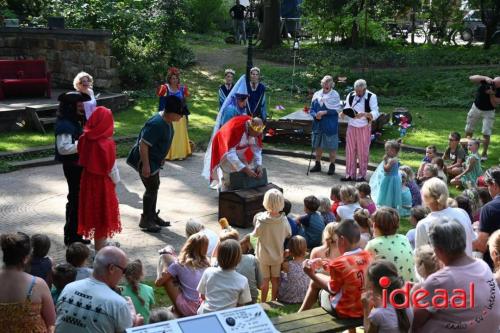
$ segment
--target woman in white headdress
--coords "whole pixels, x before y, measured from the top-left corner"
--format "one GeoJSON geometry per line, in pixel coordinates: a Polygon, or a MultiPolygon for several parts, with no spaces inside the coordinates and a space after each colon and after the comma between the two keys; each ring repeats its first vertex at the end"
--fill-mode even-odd
{"type": "Polygon", "coordinates": [[[234,86],[222,105],[218,114],[216,120],[212,133],[211,138],[206,151],[202,174],[206,179],[210,179],[210,170],[211,148],[212,140],[216,132],[228,121],[234,117],[240,115],[245,115],[249,114],[248,109],[248,93],[245,74],[240,78],[234,86]]]}

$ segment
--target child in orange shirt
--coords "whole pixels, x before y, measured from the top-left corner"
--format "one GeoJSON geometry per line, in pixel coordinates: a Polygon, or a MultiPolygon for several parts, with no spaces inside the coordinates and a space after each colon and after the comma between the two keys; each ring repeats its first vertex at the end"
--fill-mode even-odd
{"type": "Polygon", "coordinates": [[[328,262],[323,262],[321,260],[310,260],[304,264],[304,272],[310,277],[313,282],[309,287],[313,289],[304,300],[299,312],[309,309],[319,296],[321,305],[324,309],[340,318],[359,318],[363,317],[363,306],[361,302],[361,295],[364,290],[364,282],[366,270],[372,259],[370,253],[358,247],[358,243],[360,239],[360,227],[352,220],[344,220],[337,225],[335,232],[338,238],[337,242],[339,250],[342,255],[328,262]],[[330,273],[329,277],[315,272],[317,267],[321,265],[323,263],[330,273]]]}

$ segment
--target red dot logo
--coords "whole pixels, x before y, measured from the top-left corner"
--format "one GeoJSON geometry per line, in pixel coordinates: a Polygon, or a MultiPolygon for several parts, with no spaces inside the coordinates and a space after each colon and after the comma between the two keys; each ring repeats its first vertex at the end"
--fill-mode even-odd
{"type": "Polygon", "coordinates": [[[379,284],[383,289],[388,288],[391,284],[391,282],[389,278],[385,276],[384,276],[379,279],[379,284]]]}

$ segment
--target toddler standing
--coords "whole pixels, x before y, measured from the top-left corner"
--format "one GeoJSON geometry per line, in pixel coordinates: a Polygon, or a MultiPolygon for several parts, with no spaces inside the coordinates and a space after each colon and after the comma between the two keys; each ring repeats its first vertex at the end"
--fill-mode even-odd
{"type": "Polygon", "coordinates": [[[388,206],[396,209],[400,207],[402,202],[401,193],[401,178],[399,174],[399,166],[398,155],[400,148],[400,144],[398,141],[390,140],[385,143],[385,154],[383,160],[379,165],[370,180],[370,184],[374,200],[378,206],[388,206]]]}
{"type": "Polygon", "coordinates": [[[281,264],[283,260],[284,241],[291,236],[291,231],[290,226],[286,217],[283,213],[279,213],[284,209],[284,198],[282,193],[276,189],[271,189],[264,194],[263,205],[266,211],[256,214],[254,218],[254,222],[255,228],[251,236],[258,237],[256,247],[256,257],[259,261],[263,279],[261,289],[261,302],[266,302],[269,287],[270,280],[272,284],[272,301],[277,299],[279,288],[279,281],[281,264]]]}

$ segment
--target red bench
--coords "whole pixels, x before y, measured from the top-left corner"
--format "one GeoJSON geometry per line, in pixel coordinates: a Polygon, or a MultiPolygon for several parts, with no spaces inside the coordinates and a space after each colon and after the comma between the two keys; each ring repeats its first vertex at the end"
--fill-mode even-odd
{"type": "Polygon", "coordinates": [[[0,100],[13,96],[37,96],[44,95],[50,98],[51,94],[51,88],[50,84],[51,78],[50,73],[46,69],[46,64],[44,60],[0,60],[0,100]]]}

